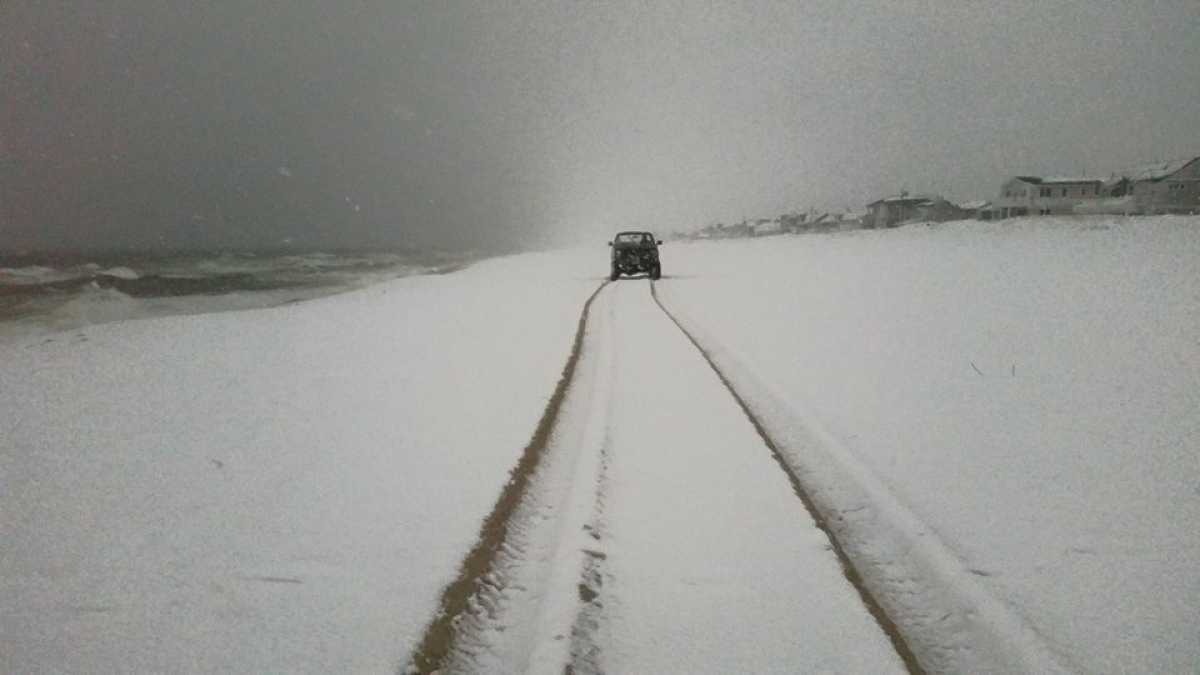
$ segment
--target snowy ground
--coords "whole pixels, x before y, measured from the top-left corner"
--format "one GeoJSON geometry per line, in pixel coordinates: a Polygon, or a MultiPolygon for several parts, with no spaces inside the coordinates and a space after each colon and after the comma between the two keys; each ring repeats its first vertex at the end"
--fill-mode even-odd
{"type": "Polygon", "coordinates": [[[526,672],[558,675],[569,663],[573,673],[680,673],[905,672],[900,658],[843,573],[826,535],[817,527],[747,417],[701,355],[651,298],[647,279],[608,285],[591,308],[583,357],[523,511],[513,517],[519,530],[508,542],[457,653],[449,662],[449,672],[526,672]]]}
{"type": "Polygon", "coordinates": [[[1200,316],[1200,218],[1046,219],[908,227],[895,231],[681,246],[671,250],[669,278],[659,287],[664,300],[710,340],[736,378],[785,433],[789,424],[818,439],[819,457],[849,469],[813,466],[836,508],[854,510],[859,499],[884,512],[861,528],[902,554],[897,561],[880,552],[881,566],[899,562],[909,574],[952,584],[957,599],[934,602],[976,610],[1004,625],[998,634],[1028,651],[1040,640],[1068,666],[1087,672],[1194,672],[1200,665],[1200,529],[1200,316]]]}
{"type": "Polygon", "coordinates": [[[451,275],[413,277],[339,296],[274,309],[107,324],[0,348],[0,672],[170,672],[183,670],[257,672],[392,672],[403,661],[435,609],[438,594],[478,532],[479,523],[532,430],[561,371],[582,302],[600,280],[566,256],[533,255],[489,261],[451,275]]]}
{"type": "MultiPolygon", "coordinates": [[[[530,437],[563,370],[584,301],[601,284],[607,250],[596,249],[490,260],[454,274],[403,279],[353,293],[275,309],[117,323],[0,345],[0,659],[1,671],[396,671],[411,655],[530,437]]],[[[936,671],[1193,672],[1200,663],[1200,534],[1200,218],[1027,220],[665,246],[657,294],[751,408],[926,667],[936,671]]],[[[521,524],[499,561],[490,612],[460,644],[465,667],[559,671],[567,658],[582,672],[878,671],[902,666],[768,449],[698,350],[652,302],[648,280],[622,280],[596,295],[581,360],[544,461],[516,518],[521,524]]]]}

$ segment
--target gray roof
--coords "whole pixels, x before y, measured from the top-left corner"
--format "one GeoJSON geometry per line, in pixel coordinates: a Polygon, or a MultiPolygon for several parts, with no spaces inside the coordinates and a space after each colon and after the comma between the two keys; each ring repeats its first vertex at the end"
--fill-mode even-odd
{"type": "Polygon", "coordinates": [[[1104,179],[1091,177],[1046,177],[1042,179],[1042,184],[1083,184],[1102,183],[1104,179]]]}
{"type": "Polygon", "coordinates": [[[918,203],[935,201],[941,198],[937,197],[939,196],[926,194],[913,194],[901,196],[899,195],[887,197],[871,202],[868,206],[879,203],[918,203]]]}
{"type": "Polygon", "coordinates": [[[1135,181],[1157,181],[1176,173],[1191,163],[1200,160],[1200,156],[1183,159],[1178,159],[1135,167],[1120,173],[1135,181]]]}
{"type": "Polygon", "coordinates": [[[1037,185],[1046,184],[1085,184],[1102,183],[1104,179],[1089,177],[1048,177],[1026,176],[1014,176],[1014,178],[1024,182],[1037,185]]]}

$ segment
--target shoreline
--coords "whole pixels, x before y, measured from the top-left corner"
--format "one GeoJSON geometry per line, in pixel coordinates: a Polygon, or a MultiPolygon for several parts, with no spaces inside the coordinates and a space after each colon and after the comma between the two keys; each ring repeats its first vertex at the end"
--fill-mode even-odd
{"type": "Polygon", "coordinates": [[[483,258],[474,258],[430,264],[395,263],[312,272],[270,272],[259,274],[242,271],[202,275],[152,273],[143,275],[116,275],[80,266],[73,271],[77,276],[49,280],[45,282],[0,284],[0,343],[47,337],[61,333],[107,323],[271,308],[301,303],[359,290],[409,276],[446,275],[465,269],[483,258]]]}

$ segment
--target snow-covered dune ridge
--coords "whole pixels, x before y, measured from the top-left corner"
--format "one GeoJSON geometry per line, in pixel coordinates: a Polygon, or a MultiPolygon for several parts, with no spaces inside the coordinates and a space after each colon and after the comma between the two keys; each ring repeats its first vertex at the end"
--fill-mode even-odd
{"type": "Polygon", "coordinates": [[[705,344],[814,486],[827,512],[902,625],[907,623],[936,669],[996,670],[999,663],[1038,672],[1058,665],[1087,672],[1187,672],[1200,662],[1194,629],[1200,593],[1200,536],[1191,524],[1200,516],[1200,318],[1200,217],[1028,219],[991,223],[966,222],[892,230],[695,244],[674,248],[658,292],[705,344]]]}

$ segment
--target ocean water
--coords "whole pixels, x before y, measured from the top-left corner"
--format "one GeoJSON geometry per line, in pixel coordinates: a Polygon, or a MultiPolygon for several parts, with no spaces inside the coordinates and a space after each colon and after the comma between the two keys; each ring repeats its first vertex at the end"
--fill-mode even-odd
{"type": "Polygon", "coordinates": [[[86,256],[81,254],[0,256],[0,340],[19,339],[115,321],[269,307],[324,296],[414,274],[441,273],[462,267],[476,258],[473,254],[423,250],[396,251],[280,253],[276,252],[134,253],[86,256]]]}

